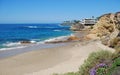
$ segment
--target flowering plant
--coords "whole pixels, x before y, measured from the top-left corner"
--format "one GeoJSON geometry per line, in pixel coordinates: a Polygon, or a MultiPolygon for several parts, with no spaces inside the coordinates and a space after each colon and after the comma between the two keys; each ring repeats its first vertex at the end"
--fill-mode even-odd
{"type": "Polygon", "coordinates": [[[105,63],[101,63],[97,65],[91,69],[90,70],[90,75],[100,75],[98,74],[102,75],[100,73],[104,74],[103,73],[105,74],[106,73],[106,69],[107,65],[105,63]]]}

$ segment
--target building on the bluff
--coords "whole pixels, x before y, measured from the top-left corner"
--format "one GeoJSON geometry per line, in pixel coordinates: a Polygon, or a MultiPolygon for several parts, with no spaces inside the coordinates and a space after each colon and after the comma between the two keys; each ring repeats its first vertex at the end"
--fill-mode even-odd
{"type": "Polygon", "coordinates": [[[94,24],[98,21],[95,19],[89,18],[91,19],[84,19],[82,20],[82,24],[84,24],[85,26],[89,26],[96,25],[94,24]]]}

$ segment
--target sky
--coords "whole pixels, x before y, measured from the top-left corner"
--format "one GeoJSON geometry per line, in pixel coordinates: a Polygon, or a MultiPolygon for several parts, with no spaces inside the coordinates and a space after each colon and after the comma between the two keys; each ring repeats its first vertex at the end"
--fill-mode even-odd
{"type": "Polygon", "coordinates": [[[120,0],[0,0],[0,23],[57,23],[68,20],[80,20],[84,18],[91,18],[93,16],[97,17],[103,15],[101,14],[110,13],[114,13],[120,11],[120,0]]]}

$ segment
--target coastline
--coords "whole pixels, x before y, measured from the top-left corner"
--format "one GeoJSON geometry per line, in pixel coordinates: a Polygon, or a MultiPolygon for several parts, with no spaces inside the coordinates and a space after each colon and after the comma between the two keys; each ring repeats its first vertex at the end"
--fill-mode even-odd
{"type": "Polygon", "coordinates": [[[0,31],[1,33],[0,34],[3,36],[0,36],[0,51],[9,50],[24,48],[27,46],[29,46],[31,44],[39,44],[43,43],[42,44],[46,41],[54,40],[57,39],[65,37],[63,36],[68,36],[72,34],[72,33],[69,29],[69,27],[60,26],[59,22],[58,24],[54,23],[52,24],[46,23],[44,24],[12,24],[14,25],[10,24],[0,24],[1,26],[0,31]]]}
{"type": "Polygon", "coordinates": [[[95,41],[91,40],[93,41],[81,42],[75,42],[71,44],[66,46],[50,48],[41,50],[32,51],[24,53],[14,56],[3,59],[0,59],[0,74],[3,75],[52,75],[54,73],[59,73],[74,72],[78,71],[80,65],[83,64],[84,60],[87,58],[90,53],[101,50],[101,49],[106,50],[108,50],[113,52],[114,50],[106,46],[102,45],[100,41],[95,41]]]}
{"type": "MultiPolygon", "coordinates": [[[[64,74],[62,73],[71,72],[77,72],[79,69],[80,65],[83,65],[85,58],[86,60],[90,53],[95,52],[101,50],[108,50],[112,52],[116,51],[115,50],[106,46],[101,43],[101,41],[97,40],[85,40],[83,37],[89,33],[85,31],[85,33],[80,31],[81,32],[75,32],[74,35],[75,36],[80,38],[81,39],[77,40],[66,42],[62,41],[60,44],[57,39],[57,42],[59,43],[54,42],[56,43],[51,42],[47,44],[53,46],[48,46],[48,48],[40,48],[42,47],[38,44],[37,46],[34,45],[26,49],[21,50],[15,50],[19,52],[17,53],[19,54],[9,56],[5,58],[1,59],[0,60],[0,74],[3,75],[51,75],[55,73],[64,74]],[[82,33],[84,34],[79,34],[82,33]],[[29,49],[31,50],[26,50],[29,49]],[[20,54],[19,51],[21,52],[20,54]]],[[[14,50],[10,50],[10,52],[13,51],[14,53],[14,50]]],[[[8,55],[10,54],[12,53],[8,53],[8,55]]]]}
{"type": "Polygon", "coordinates": [[[40,50],[45,49],[56,47],[67,45],[68,44],[62,43],[60,44],[36,44],[22,48],[16,48],[18,49],[14,48],[16,49],[6,50],[0,51],[0,59],[8,58],[9,57],[18,55],[24,53],[32,51],[40,50]]]}
{"type": "MultiPolygon", "coordinates": [[[[9,58],[9,57],[18,55],[24,53],[32,51],[41,50],[51,48],[59,47],[66,46],[75,42],[78,42],[78,39],[77,41],[73,40],[72,39],[71,41],[67,39],[71,37],[71,36],[75,36],[79,38],[82,38],[87,34],[85,30],[85,32],[83,31],[78,31],[76,32],[71,33],[73,34],[62,36],[56,37],[44,40],[44,41],[39,42],[35,43],[21,44],[20,46],[11,48],[6,48],[2,50],[1,48],[0,51],[1,49],[0,54],[0,59],[9,58]]],[[[84,40],[79,39],[82,41],[84,40]]]]}
{"type": "MultiPolygon", "coordinates": [[[[44,40],[45,41],[42,41],[34,43],[30,43],[26,44],[27,43],[23,44],[20,44],[20,42],[19,42],[19,46],[15,47],[8,48],[4,48],[0,49],[0,59],[4,59],[4,58],[13,56],[27,52],[37,50],[45,49],[57,47],[66,45],[70,43],[69,41],[67,42],[58,42],[60,41],[64,41],[68,39],[68,37],[72,36],[70,35],[75,35],[73,34],[71,34],[69,35],[56,37],[44,40]],[[52,42],[56,42],[57,43],[52,43],[52,42]]],[[[16,44],[18,44],[17,42],[16,44]]]]}

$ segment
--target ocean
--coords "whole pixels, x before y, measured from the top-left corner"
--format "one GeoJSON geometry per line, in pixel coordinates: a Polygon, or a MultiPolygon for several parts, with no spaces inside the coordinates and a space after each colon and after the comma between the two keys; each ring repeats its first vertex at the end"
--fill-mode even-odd
{"type": "Polygon", "coordinates": [[[19,42],[24,41],[31,41],[33,43],[44,43],[45,41],[49,41],[53,40],[57,38],[63,38],[72,34],[72,32],[70,31],[68,26],[62,26],[59,24],[0,24],[0,51],[7,50],[15,48],[21,48],[24,46],[19,42]]]}

